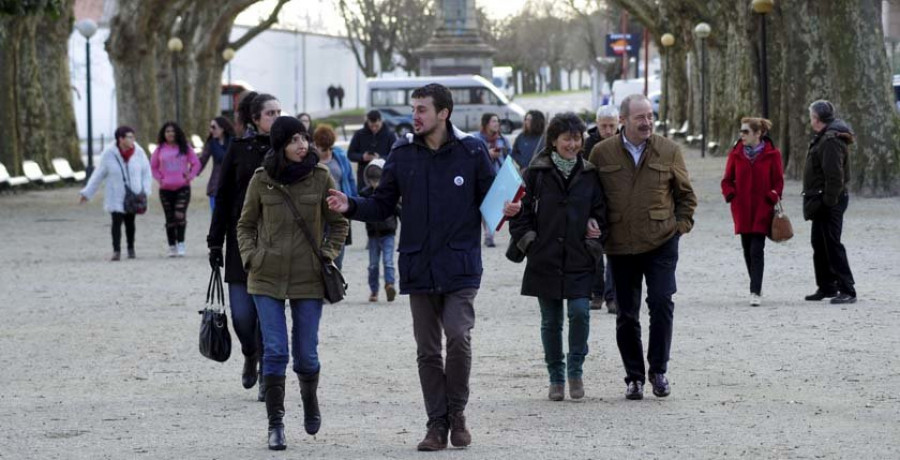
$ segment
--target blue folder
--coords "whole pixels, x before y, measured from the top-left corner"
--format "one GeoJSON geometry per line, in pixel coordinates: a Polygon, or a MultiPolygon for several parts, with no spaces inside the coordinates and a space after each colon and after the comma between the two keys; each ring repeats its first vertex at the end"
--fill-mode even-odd
{"type": "Polygon", "coordinates": [[[480,211],[490,232],[493,234],[501,225],[504,217],[503,212],[504,203],[508,201],[512,202],[523,185],[523,180],[511,156],[507,157],[497,174],[490,189],[484,199],[480,207],[480,211]]]}

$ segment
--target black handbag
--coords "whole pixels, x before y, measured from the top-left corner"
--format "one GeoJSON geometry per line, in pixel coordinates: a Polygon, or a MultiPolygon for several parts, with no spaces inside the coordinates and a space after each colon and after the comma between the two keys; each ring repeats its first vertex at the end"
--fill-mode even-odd
{"type": "Polygon", "coordinates": [[[288,193],[279,187],[275,187],[282,195],[296,222],[313,248],[316,256],[320,262],[324,289],[324,299],[330,303],[334,304],[342,300],[345,296],[348,285],[338,267],[332,262],[325,258],[321,251],[320,243],[318,244],[307,226],[305,221],[288,193]]]}
{"type": "Polygon", "coordinates": [[[232,347],[231,338],[228,328],[227,316],[225,312],[224,288],[220,270],[217,266],[212,271],[208,287],[205,308],[198,312],[201,316],[201,321],[199,335],[199,350],[202,355],[217,362],[224,362],[229,359],[232,347]]]}
{"type": "Polygon", "coordinates": [[[125,183],[125,194],[123,204],[124,213],[129,214],[144,214],[147,210],[147,195],[143,191],[139,193],[134,193],[130,186],[130,174],[120,161],[116,158],[122,172],[123,180],[125,183]]]}

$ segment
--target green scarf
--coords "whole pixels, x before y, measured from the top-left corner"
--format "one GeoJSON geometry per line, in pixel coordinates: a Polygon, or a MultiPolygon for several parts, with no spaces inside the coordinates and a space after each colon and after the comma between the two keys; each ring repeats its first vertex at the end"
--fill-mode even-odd
{"type": "Polygon", "coordinates": [[[555,151],[552,151],[551,158],[554,164],[562,174],[566,180],[568,179],[578,160],[577,157],[573,159],[569,160],[562,157],[555,151]]]}

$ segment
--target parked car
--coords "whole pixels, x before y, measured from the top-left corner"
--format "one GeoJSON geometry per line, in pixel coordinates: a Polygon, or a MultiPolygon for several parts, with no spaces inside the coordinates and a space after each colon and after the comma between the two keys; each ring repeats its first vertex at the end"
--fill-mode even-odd
{"type": "Polygon", "coordinates": [[[381,113],[384,124],[394,131],[399,136],[403,136],[409,133],[413,132],[413,124],[412,115],[408,113],[402,113],[397,110],[389,108],[382,108],[378,110],[381,113]]]}
{"type": "Polygon", "coordinates": [[[439,83],[449,88],[453,97],[454,107],[451,119],[454,125],[464,131],[475,131],[480,129],[481,114],[492,112],[499,116],[502,132],[507,134],[522,126],[525,110],[517,104],[510,101],[501,91],[485,78],[475,75],[465,76],[442,76],[368,79],[368,108],[382,111],[391,110],[395,113],[402,114],[410,109],[411,103],[409,97],[413,90],[429,83],[439,83]]]}

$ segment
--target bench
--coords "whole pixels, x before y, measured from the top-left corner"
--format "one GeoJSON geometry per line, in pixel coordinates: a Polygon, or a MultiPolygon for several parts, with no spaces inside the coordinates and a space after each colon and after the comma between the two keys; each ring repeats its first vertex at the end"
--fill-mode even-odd
{"type": "Polygon", "coordinates": [[[673,128],[669,130],[670,137],[682,137],[686,136],[689,130],[689,125],[688,121],[685,121],[680,129],[677,130],[673,128]]]}
{"type": "Polygon", "coordinates": [[[202,139],[199,135],[195,134],[191,135],[191,142],[194,149],[197,154],[203,149],[204,143],[202,139]]]}
{"type": "Polygon", "coordinates": [[[13,189],[19,187],[28,183],[29,181],[26,177],[22,176],[16,176],[14,177],[10,175],[6,167],[0,162],[0,186],[4,189],[13,189]]]}
{"type": "Polygon", "coordinates": [[[24,175],[30,182],[48,185],[57,182],[61,180],[60,176],[55,174],[45,175],[38,164],[36,162],[29,160],[25,160],[22,165],[24,175]]]}
{"type": "Polygon", "coordinates": [[[86,171],[73,171],[73,170],[68,160],[64,158],[52,158],[52,164],[57,175],[67,182],[80,182],[86,180],[86,171]]]}

